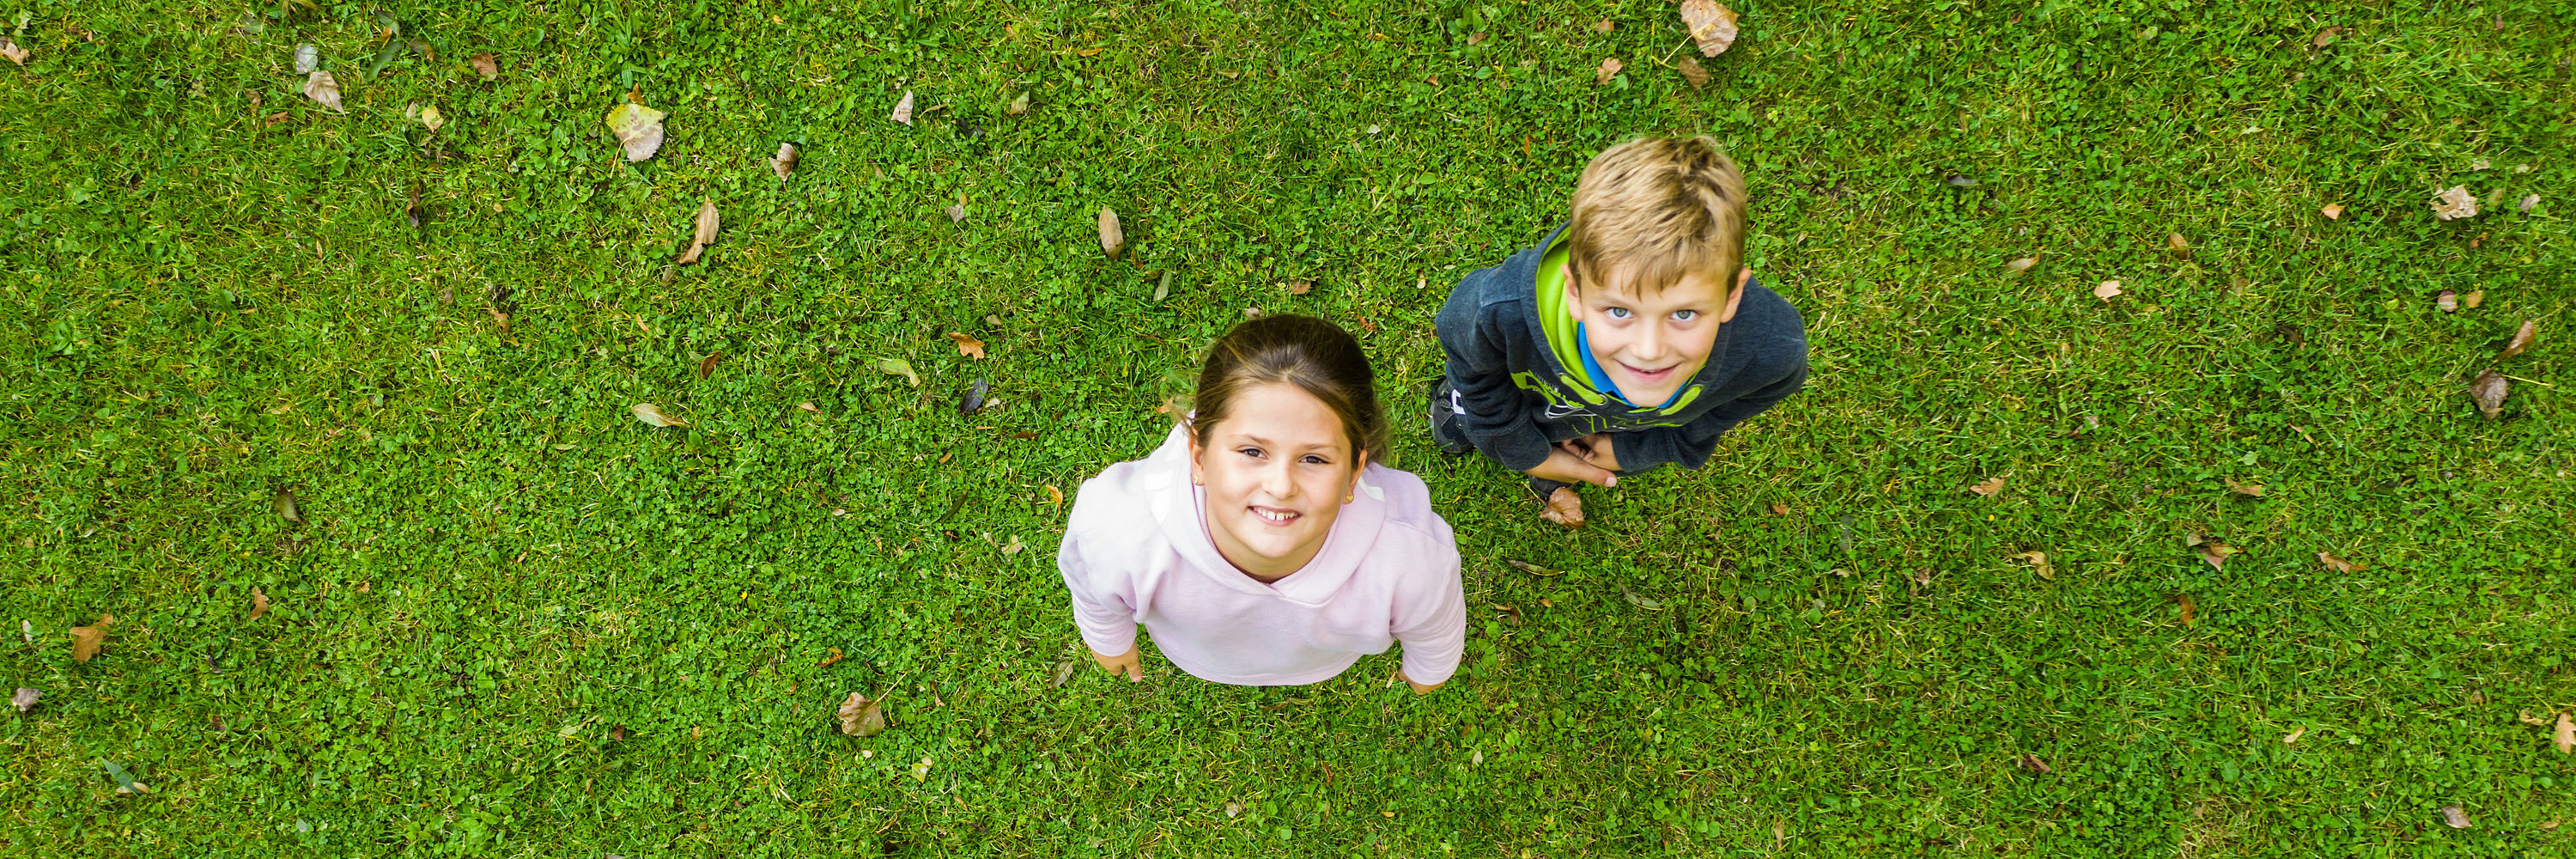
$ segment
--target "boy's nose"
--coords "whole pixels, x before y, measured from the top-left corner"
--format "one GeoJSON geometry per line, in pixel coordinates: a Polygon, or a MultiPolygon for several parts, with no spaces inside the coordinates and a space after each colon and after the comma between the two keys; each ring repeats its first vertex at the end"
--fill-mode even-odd
{"type": "Polygon", "coordinates": [[[1664,338],[1659,325],[1649,324],[1642,327],[1644,329],[1638,334],[1635,350],[1640,358],[1651,359],[1661,358],[1664,338]]]}

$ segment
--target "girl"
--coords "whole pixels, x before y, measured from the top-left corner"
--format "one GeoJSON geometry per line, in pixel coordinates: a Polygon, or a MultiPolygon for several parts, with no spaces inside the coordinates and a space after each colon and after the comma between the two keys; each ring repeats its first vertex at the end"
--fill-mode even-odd
{"type": "Polygon", "coordinates": [[[1462,653],[1465,614],[1458,556],[1451,530],[1433,510],[1419,478],[1371,463],[1385,443],[1371,369],[1356,340],[1332,324],[1312,317],[1274,316],[1241,323],[1213,345],[1198,378],[1194,410],[1148,458],[1113,465],[1080,488],[1058,556],[1081,635],[1103,669],[1142,680],[1137,625],[1150,630],[1163,656],[1195,678],[1236,685],[1302,685],[1335,677],[1364,655],[1404,642],[1401,676],[1418,693],[1428,693],[1450,678],[1462,653]]]}

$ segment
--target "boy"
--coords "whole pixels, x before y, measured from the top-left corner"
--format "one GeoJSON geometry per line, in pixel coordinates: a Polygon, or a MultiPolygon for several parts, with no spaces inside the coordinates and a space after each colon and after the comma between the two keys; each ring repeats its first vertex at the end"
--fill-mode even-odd
{"type": "Polygon", "coordinates": [[[1720,434],[1800,389],[1806,376],[1805,343],[1798,311],[1743,268],[1745,185],[1736,167],[1708,137],[1646,138],[1604,150],[1584,169],[1572,198],[1570,220],[1537,245],[1460,280],[1434,322],[1447,359],[1445,379],[1434,389],[1429,415],[1435,440],[1451,454],[1474,449],[1529,477],[1529,486],[1562,524],[1580,525],[1580,502],[1569,484],[1615,485],[1617,478],[1671,463],[1695,470],[1709,459],[1720,434]]]}

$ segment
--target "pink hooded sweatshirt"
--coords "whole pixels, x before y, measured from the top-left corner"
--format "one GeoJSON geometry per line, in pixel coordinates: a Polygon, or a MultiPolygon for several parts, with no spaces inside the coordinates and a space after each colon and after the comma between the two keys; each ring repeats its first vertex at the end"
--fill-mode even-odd
{"type": "Polygon", "coordinates": [[[1369,464],[1350,503],[1343,505],[1317,557],[1295,572],[1268,585],[1249,577],[1220,556],[1204,523],[1202,490],[1190,480],[1187,442],[1178,427],[1147,459],[1114,464],[1079,490],[1057,559],[1083,640],[1097,654],[1124,654],[1134,645],[1138,624],[1150,630],[1160,652],[1183,671],[1206,681],[1238,685],[1303,685],[1334,678],[1365,654],[1383,653],[1396,641],[1403,642],[1403,671],[1414,683],[1436,684],[1451,678],[1463,649],[1465,610],[1454,532],[1431,508],[1425,484],[1409,473],[1369,464]]]}

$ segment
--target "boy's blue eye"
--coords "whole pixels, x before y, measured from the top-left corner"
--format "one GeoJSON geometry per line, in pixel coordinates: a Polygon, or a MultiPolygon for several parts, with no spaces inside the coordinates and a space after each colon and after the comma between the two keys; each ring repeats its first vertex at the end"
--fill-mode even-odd
{"type": "Polygon", "coordinates": [[[1605,315],[1612,319],[1625,319],[1630,317],[1631,312],[1628,308],[1620,307],[1611,307],[1604,310],[1605,315]]]}
{"type": "Polygon", "coordinates": [[[1676,310],[1672,315],[1676,321],[1689,321],[1697,317],[1699,312],[1691,309],[1676,310]]]}

